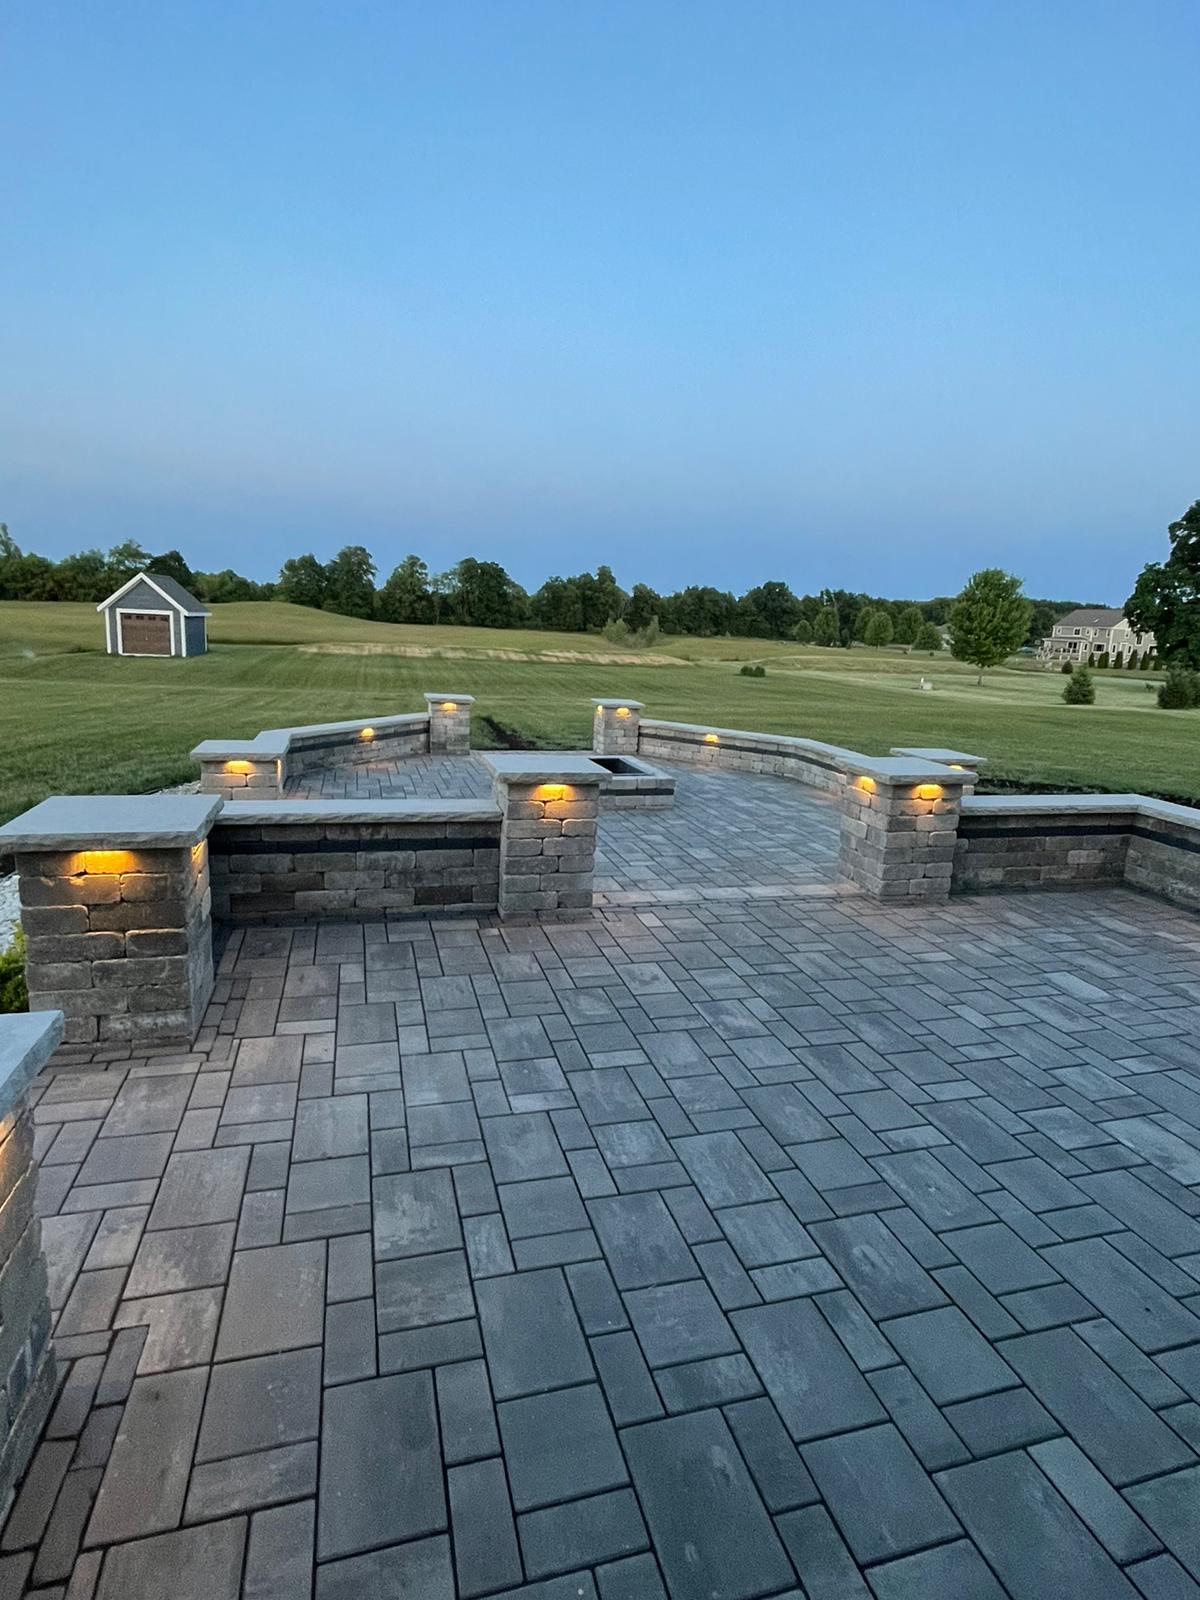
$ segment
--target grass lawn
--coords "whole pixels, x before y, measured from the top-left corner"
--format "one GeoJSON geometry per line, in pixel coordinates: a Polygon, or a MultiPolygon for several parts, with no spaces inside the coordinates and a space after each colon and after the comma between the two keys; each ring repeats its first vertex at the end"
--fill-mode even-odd
{"type": "Polygon", "coordinates": [[[592,695],[625,695],[645,701],[649,715],[814,737],[877,754],[896,744],[948,744],[990,757],[989,774],[1041,784],[1144,790],[1200,799],[1200,714],[1158,712],[1144,673],[1098,673],[1095,707],[1065,707],[1061,676],[1028,666],[998,669],[977,688],[974,671],[944,656],[911,658],[898,651],[831,651],[751,640],[663,639],[648,656],[619,651],[600,638],[519,631],[402,627],[330,616],[277,603],[218,607],[209,630],[215,648],[192,660],[119,659],[100,654],[100,622],[91,606],[0,603],[0,819],[14,815],[52,792],[140,792],[196,775],[187,753],[202,737],[251,735],[266,727],[421,709],[424,690],[473,693],[479,715],[489,715],[545,746],[589,744],[592,695]],[[747,659],[767,664],[765,679],[741,678],[736,668],[747,659]],[[916,688],[922,673],[937,685],[931,694],[916,688]]]}

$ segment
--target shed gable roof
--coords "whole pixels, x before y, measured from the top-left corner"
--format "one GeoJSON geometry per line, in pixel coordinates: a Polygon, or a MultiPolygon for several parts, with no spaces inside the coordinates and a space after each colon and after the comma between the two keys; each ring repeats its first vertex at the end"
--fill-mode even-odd
{"type": "Polygon", "coordinates": [[[147,571],[142,571],[134,575],[111,595],[97,606],[97,611],[104,611],[121,598],[138,583],[145,582],[174,608],[189,616],[210,616],[211,612],[194,596],[175,580],[167,576],[147,571]]]}

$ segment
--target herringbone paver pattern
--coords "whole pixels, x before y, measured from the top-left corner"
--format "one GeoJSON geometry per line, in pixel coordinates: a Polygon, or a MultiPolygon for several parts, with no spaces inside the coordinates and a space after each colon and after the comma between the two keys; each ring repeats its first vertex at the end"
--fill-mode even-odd
{"type": "Polygon", "coordinates": [[[1200,1590],[1200,920],[1126,891],[954,902],[947,910],[899,910],[788,885],[786,861],[739,865],[746,838],[800,798],[789,785],[707,775],[692,796],[733,820],[710,865],[747,892],[722,898],[687,877],[696,847],[663,817],[603,819],[608,859],[660,872],[673,901],[601,910],[586,924],[540,928],[457,921],[250,930],[230,940],[209,1021],[192,1055],[57,1062],[39,1083],[40,1192],[66,1385],[0,1542],[0,1593],[108,1600],[370,1600],[518,1594],[530,1600],[730,1600],[807,1595],[810,1600],[1086,1596],[1169,1600],[1200,1590]]]}

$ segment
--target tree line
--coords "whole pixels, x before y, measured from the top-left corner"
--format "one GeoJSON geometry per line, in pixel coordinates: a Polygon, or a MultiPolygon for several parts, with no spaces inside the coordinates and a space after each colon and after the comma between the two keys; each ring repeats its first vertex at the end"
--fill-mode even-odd
{"type": "MultiPolygon", "coordinates": [[[[1,599],[100,601],[141,569],[173,577],[206,603],[275,599],[358,618],[409,624],[451,623],[490,628],[530,628],[567,632],[603,632],[615,642],[645,649],[660,634],[786,639],[832,647],[897,644],[936,651],[955,600],[949,596],[916,603],[839,589],[797,595],[786,582],[771,579],[738,595],[712,586],[694,585],[664,594],[641,582],[623,590],[609,565],[571,576],[552,575],[530,594],[499,563],[467,557],[445,572],[432,572],[418,554],[407,555],[381,583],[373,555],[362,545],[347,545],[326,562],[310,552],[285,561],[275,583],[257,583],[230,570],[206,572],[191,568],[177,549],[155,555],[131,539],[105,552],[91,548],[54,562],[40,555],[22,553],[4,525],[0,523],[0,595],[1,599]]],[[[1031,600],[1025,640],[1032,643],[1044,635],[1076,601],[1031,600]]]]}

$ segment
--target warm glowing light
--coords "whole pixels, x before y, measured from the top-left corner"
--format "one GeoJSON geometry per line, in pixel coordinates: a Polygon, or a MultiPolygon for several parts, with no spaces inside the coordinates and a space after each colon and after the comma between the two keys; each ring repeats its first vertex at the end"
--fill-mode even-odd
{"type": "Polygon", "coordinates": [[[948,764],[951,770],[960,771],[967,770],[963,764],[952,762],[948,764]]]}
{"type": "Polygon", "coordinates": [[[595,709],[595,716],[598,718],[603,716],[604,709],[601,705],[597,705],[595,709]]]}
{"type": "Polygon", "coordinates": [[[85,868],[88,873],[110,875],[136,871],[139,865],[137,856],[132,852],[125,850],[105,850],[85,852],[85,868]]]}
{"type": "Polygon", "coordinates": [[[916,787],[914,793],[918,799],[929,801],[936,800],[941,797],[942,789],[938,784],[923,784],[916,787]]]}
{"type": "Polygon", "coordinates": [[[451,714],[457,711],[457,706],[455,702],[449,701],[441,703],[440,709],[444,713],[451,714]]]}
{"type": "Polygon", "coordinates": [[[544,783],[537,786],[535,792],[537,798],[543,800],[559,800],[573,798],[574,792],[571,786],[563,784],[544,783]]]}
{"type": "Polygon", "coordinates": [[[860,776],[856,781],[859,789],[867,793],[874,793],[876,790],[876,784],[874,780],[868,776],[860,776]]]}
{"type": "Polygon", "coordinates": [[[621,706],[616,709],[616,716],[619,718],[627,718],[630,714],[630,707],[621,706]]]}
{"type": "Polygon", "coordinates": [[[253,769],[252,763],[246,760],[230,760],[225,763],[225,770],[230,773],[239,774],[249,774],[253,769]]]}
{"type": "Polygon", "coordinates": [[[375,738],[375,731],[373,727],[367,726],[360,729],[360,738],[367,742],[375,738]]]}
{"type": "Polygon", "coordinates": [[[704,735],[704,742],[711,744],[715,744],[719,743],[719,737],[716,733],[710,732],[704,735]]]}

